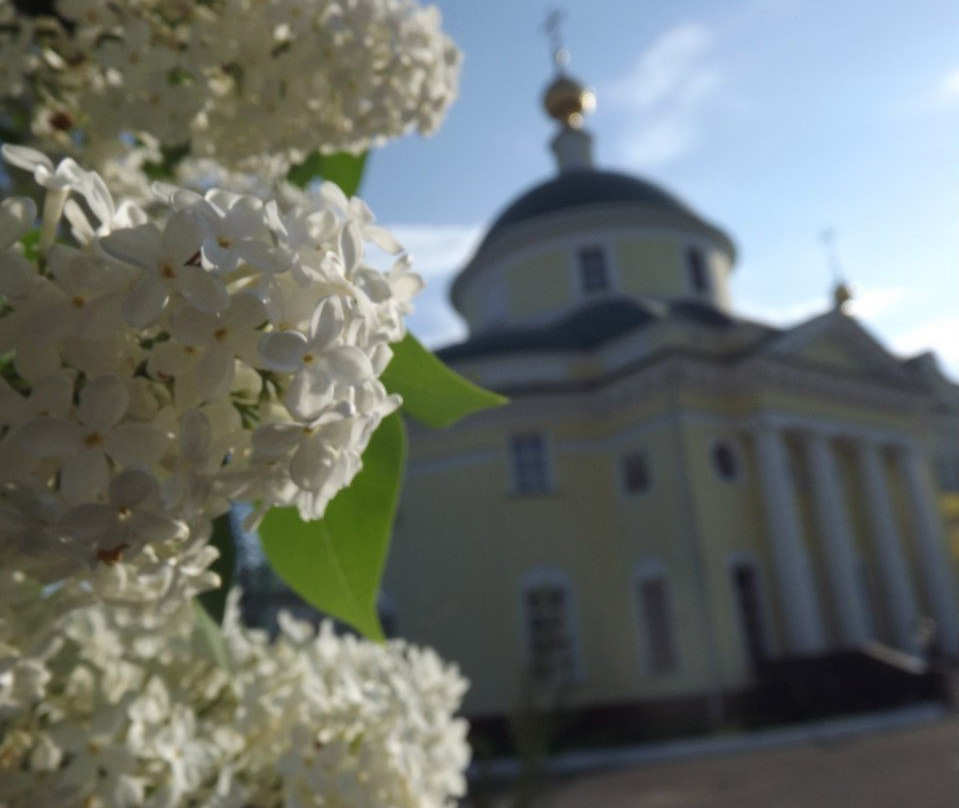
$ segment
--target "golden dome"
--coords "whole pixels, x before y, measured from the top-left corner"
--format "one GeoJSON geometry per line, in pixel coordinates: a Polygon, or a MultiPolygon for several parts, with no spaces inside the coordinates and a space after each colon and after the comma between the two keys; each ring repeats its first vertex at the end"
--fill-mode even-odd
{"type": "Polygon", "coordinates": [[[844,282],[838,282],[834,288],[833,294],[835,307],[843,311],[848,313],[854,294],[850,286],[844,282]]]}
{"type": "Polygon", "coordinates": [[[595,109],[596,99],[592,90],[576,80],[560,73],[546,89],[543,99],[543,103],[548,115],[566,126],[577,128],[582,125],[584,115],[589,113],[595,109]]]}

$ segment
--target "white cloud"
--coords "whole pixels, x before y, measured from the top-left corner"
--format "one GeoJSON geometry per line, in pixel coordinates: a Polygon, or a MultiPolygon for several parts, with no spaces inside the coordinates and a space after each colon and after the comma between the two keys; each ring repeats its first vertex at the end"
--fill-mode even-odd
{"type": "MultiPolygon", "coordinates": [[[[810,318],[822,314],[831,308],[833,304],[832,299],[826,295],[781,305],[746,300],[736,302],[736,312],[746,317],[779,326],[791,326],[810,318]]],[[[875,320],[905,301],[909,298],[909,290],[904,287],[893,287],[858,290],[853,285],[853,298],[848,308],[852,315],[862,319],[875,320]]]]}
{"type": "Polygon", "coordinates": [[[671,162],[691,152],[699,145],[708,115],[715,105],[723,86],[723,77],[714,52],[714,35],[702,24],[689,23],[670,30],[661,36],[643,53],[630,71],[602,90],[601,97],[625,117],[624,132],[617,145],[623,159],[634,166],[649,167],[671,162]]]}
{"type": "Polygon", "coordinates": [[[825,297],[817,297],[782,305],[756,301],[744,300],[737,301],[734,309],[735,313],[749,319],[778,326],[792,326],[812,317],[822,314],[831,306],[830,301],[825,297]]]}
{"type": "Polygon", "coordinates": [[[955,377],[959,377],[959,315],[947,315],[920,323],[891,337],[892,345],[895,351],[905,356],[910,356],[930,350],[937,355],[947,373],[955,377]]]}
{"type": "Polygon", "coordinates": [[[868,289],[860,291],[853,285],[853,298],[849,306],[850,312],[855,316],[865,319],[875,319],[885,314],[909,298],[909,290],[904,287],[895,287],[868,289]]]}
{"type": "Polygon", "coordinates": [[[413,269],[425,278],[428,287],[414,300],[414,312],[408,321],[409,329],[426,345],[433,348],[461,340],[467,335],[465,325],[449,303],[448,290],[453,278],[464,266],[474,251],[483,233],[482,225],[446,225],[394,224],[385,226],[413,256],[413,269]]]}
{"type": "Polygon", "coordinates": [[[412,256],[414,269],[430,282],[450,277],[462,268],[475,249],[483,232],[482,225],[442,225],[396,224],[386,226],[412,256]]]}

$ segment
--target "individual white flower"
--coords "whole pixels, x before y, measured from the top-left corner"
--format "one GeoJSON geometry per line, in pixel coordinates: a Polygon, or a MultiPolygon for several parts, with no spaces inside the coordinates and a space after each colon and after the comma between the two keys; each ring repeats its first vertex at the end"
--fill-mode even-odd
{"type": "Polygon", "coordinates": [[[86,190],[90,182],[89,173],[85,171],[71,158],[65,158],[55,167],[48,157],[37,150],[24,146],[6,143],[0,149],[4,158],[9,164],[31,172],[36,183],[46,189],[39,245],[41,249],[45,249],[53,243],[64,205],[70,190],[86,190]]]}
{"type": "Polygon", "coordinates": [[[89,502],[76,506],[63,515],[59,528],[86,551],[88,560],[112,564],[124,557],[134,556],[148,543],[158,544],[186,538],[188,531],[186,524],[161,512],[159,508],[159,484],[149,473],[137,470],[125,470],[110,481],[108,503],[89,502]]]}
{"type": "Polygon", "coordinates": [[[275,370],[294,373],[284,398],[288,410],[299,420],[310,421],[318,418],[331,402],[344,396],[344,388],[351,388],[373,378],[374,367],[364,351],[347,341],[340,339],[346,320],[342,304],[336,297],[324,298],[315,309],[307,335],[296,331],[283,331],[265,335],[260,342],[260,349],[265,365],[275,370]]]}
{"type": "Polygon", "coordinates": [[[208,312],[222,311],[229,303],[229,296],[223,282],[200,265],[201,248],[208,232],[203,217],[188,210],[181,210],[173,214],[162,229],[152,222],[138,227],[116,230],[98,242],[109,255],[145,270],[141,278],[129,293],[124,304],[124,313],[128,322],[135,327],[144,327],[154,322],[167,306],[172,294],[178,293],[193,306],[208,312]]]}
{"type": "Polygon", "coordinates": [[[68,502],[77,504],[85,500],[95,499],[107,490],[110,477],[108,457],[125,466],[150,466],[158,461],[167,448],[167,437],[147,424],[121,423],[130,401],[126,386],[117,376],[110,374],[87,381],[80,393],[76,420],[55,416],[37,417],[24,424],[19,434],[19,440],[29,452],[40,458],[60,458],[60,490],[68,502]]]}
{"type": "Polygon", "coordinates": [[[60,527],[63,510],[62,505],[56,497],[43,491],[21,489],[5,493],[0,499],[0,566],[9,569],[19,569],[44,584],[49,584],[82,572],[89,561],[82,548],[72,541],[60,527]]]}
{"type": "Polygon", "coordinates": [[[204,311],[190,306],[185,307],[171,317],[170,325],[171,333],[180,344],[198,349],[195,369],[197,394],[206,402],[229,394],[235,375],[235,363],[238,359],[252,366],[260,365],[257,344],[261,335],[260,328],[268,318],[263,303],[252,294],[240,293],[233,296],[225,309],[218,313],[204,311]]]}

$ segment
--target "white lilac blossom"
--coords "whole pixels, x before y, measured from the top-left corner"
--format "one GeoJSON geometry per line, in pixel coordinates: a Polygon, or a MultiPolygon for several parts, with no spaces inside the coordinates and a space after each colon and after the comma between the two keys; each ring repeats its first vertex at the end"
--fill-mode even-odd
{"type": "Polygon", "coordinates": [[[328,622],[318,631],[281,614],[281,635],[271,644],[263,633],[240,626],[235,592],[229,600],[219,652],[202,637],[192,604],[182,601],[161,620],[144,621],[142,612],[100,603],[77,606],[71,586],[45,594],[26,576],[4,572],[0,581],[0,806],[16,808],[55,803],[59,805],[240,808],[347,805],[359,808],[451,808],[464,791],[463,773],[469,759],[464,721],[453,717],[467,685],[456,669],[441,662],[434,652],[395,640],[383,645],[334,634],[328,622]]]}
{"type": "Polygon", "coordinates": [[[15,10],[9,0],[0,0],[0,48],[6,57],[0,67],[0,95],[32,112],[32,134],[48,147],[68,152],[81,146],[84,161],[102,170],[112,164],[111,188],[137,174],[137,163],[159,147],[187,149],[196,158],[212,158],[222,165],[277,176],[315,150],[359,152],[414,129],[427,135],[436,129],[457,92],[460,52],[441,30],[439,11],[408,0],[212,0],[202,3],[141,0],[104,3],[93,0],[60,0],[54,4],[58,17],[28,17],[15,10]],[[144,146],[131,160],[121,135],[137,137],[144,146]]]}
{"type": "Polygon", "coordinates": [[[31,236],[37,206],[23,198],[0,206],[0,513],[0,807],[58,804],[101,808],[203,806],[215,808],[340,805],[399,808],[451,808],[466,789],[463,774],[469,759],[465,722],[454,717],[467,683],[432,652],[394,641],[382,646],[282,617],[278,640],[240,626],[236,592],[231,593],[222,629],[201,616],[194,597],[217,586],[211,524],[238,498],[298,507],[304,519],[320,518],[328,502],[360,469],[362,451],[383,417],[400,404],[379,382],[413,296],[422,285],[398,244],[375,224],[365,204],[323,187],[312,209],[291,208],[217,190],[201,194],[158,185],[152,213],[115,203],[98,176],[71,163],[54,166],[33,150],[2,148],[15,165],[57,180],[64,205],[45,206],[36,239],[31,236]],[[366,241],[399,255],[392,271],[380,274],[363,261],[366,241]],[[76,246],[48,242],[38,233],[57,233],[67,210],[76,246]]]}
{"type": "MultiPolygon", "coordinates": [[[[55,168],[45,156],[26,147],[2,147],[12,164],[35,172],[44,184],[57,177],[57,192],[72,197],[72,230],[79,246],[37,243],[27,252],[19,244],[37,210],[28,200],[7,200],[0,209],[0,291],[7,299],[0,316],[0,355],[5,356],[0,401],[0,541],[9,548],[35,544],[29,572],[43,582],[57,580],[72,562],[78,575],[130,560],[150,544],[160,560],[173,557],[188,536],[202,537],[233,500],[257,501],[261,507],[296,506],[305,520],[322,518],[327,502],[361,469],[361,454],[379,423],[401,403],[378,380],[392,354],[390,345],[405,336],[403,317],[423,281],[410,271],[400,245],[374,224],[369,209],[332,187],[321,189],[311,209],[292,208],[214,189],[202,195],[167,185],[158,186],[150,218],[140,209],[116,205],[99,177],[68,160],[55,168]],[[398,255],[394,270],[383,274],[364,263],[367,240],[398,255]],[[50,571],[43,571],[41,546],[50,549],[50,571]]],[[[57,232],[57,211],[44,210],[41,231],[57,232]]]]}

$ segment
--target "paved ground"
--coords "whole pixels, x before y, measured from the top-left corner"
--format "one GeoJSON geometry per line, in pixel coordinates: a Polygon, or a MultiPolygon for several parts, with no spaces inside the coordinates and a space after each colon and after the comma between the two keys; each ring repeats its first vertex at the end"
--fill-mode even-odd
{"type": "MultiPolygon", "coordinates": [[[[730,753],[704,759],[642,765],[557,780],[531,804],[539,808],[787,808],[953,808],[959,804],[959,718],[949,718],[917,727],[841,739],[822,740],[793,747],[762,751],[730,753]]],[[[514,798],[496,804],[505,808],[516,805],[514,798]]]]}

